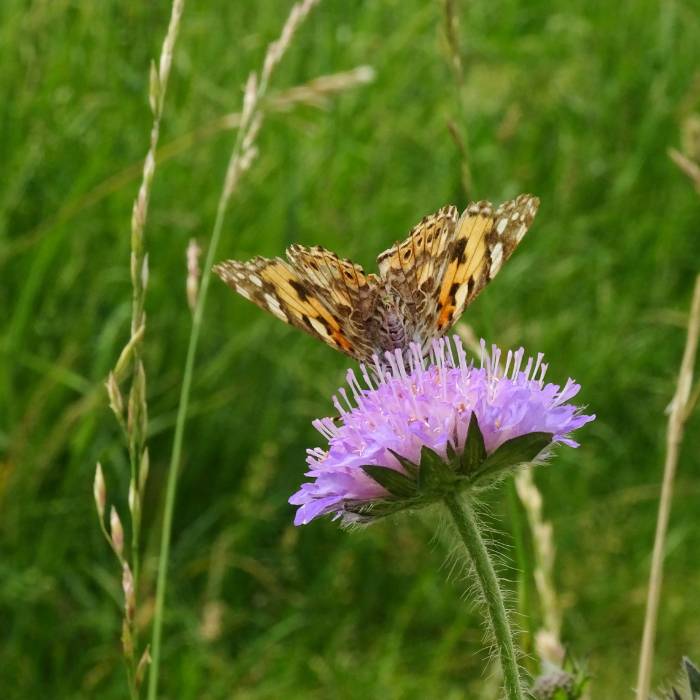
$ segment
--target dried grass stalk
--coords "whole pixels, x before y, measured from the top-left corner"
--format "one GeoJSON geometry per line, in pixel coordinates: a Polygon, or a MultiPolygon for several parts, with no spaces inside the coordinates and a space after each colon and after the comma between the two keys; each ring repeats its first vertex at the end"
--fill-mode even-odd
{"type": "Polygon", "coordinates": [[[688,333],[676,391],[670,409],[667,433],[667,449],[664,468],[664,473],[653,553],[637,685],[637,700],[647,700],[649,693],[654,650],[654,645],[662,580],[664,549],[673,492],[673,485],[684,428],[692,406],[691,395],[692,380],[700,329],[700,275],[697,276],[689,320],[688,333]]]}

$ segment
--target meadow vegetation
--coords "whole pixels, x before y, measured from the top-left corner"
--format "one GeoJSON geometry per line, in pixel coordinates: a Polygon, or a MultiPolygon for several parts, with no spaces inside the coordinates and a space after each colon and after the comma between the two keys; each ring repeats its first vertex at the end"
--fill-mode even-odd
{"type": "MultiPolygon", "coordinates": [[[[700,197],[665,152],[681,146],[681,132],[700,107],[700,14],[695,4],[670,0],[605,3],[556,0],[455,0],[463,82],[452,67],[441,2],[323,0],[298,31],[270,86],[269,98],[323,76],[371,65],[374,81],[268,114],[257,141],[259,154],[232,197],[216,260],[278,256],[292,243],[325,246],[373,271],[376,256],[437,208],[486,198],[496,204],[528,191],[542,200],[534,225],[512,258],[463,318],[486,342],[548,355],[548,379],[563,384],[570,375],[584,387],[576,400],[598,418],[578,432],[579,450],[562,449],[553,464],[534,473],[557,549],[554,578],[562,610],[562,639],[588,667],[593,698],[633,697],[665,447],[666,408],[673,397],[695,277],[700,271],[700,197]],[[448,123],[462,135],[470,178],[448,123]]],[[[109,500],[125,518],[131,466],[103,385],[131,332],[130,217],[152,121],[148,105],[149,63],[159,54],[170,11],[169,0],[4,0],[0,5],[0,590],[0,687],[4,698],[127,698],[121,644],[122,575],[97,526],[92,490],[96,461],[103,466],[109,500]]],[[[343,533],[330,519],[295,528],[289,498],[303,480],[306,448],[322,444],[310,421],[334,412],[330,397],[343,382],[350,360],[261,311],[213,278],[195,366],[174,521],[161,665],[161,693],[175,699],[496,698],[499,691],[478,615],[465,595],[468,584],[450,562],[453,538],[430,511],[343,533]]],[[[145,238],[150,264],[143,357],[148,379],[150,475],[144,501],[138,625],[146,639],[152,620],[165,483],[192,318],[186,292],[188,242],[193,238],[206,250],[235,133],[221,117],[240,111],[244,85],[283,25],[292,3],[186,0],[159,137],[166,155],[156,168],[145,238]]],[[[693,415],[686,426],[669,529],[653,685],[672,678],[683,655],[700,661],[700,527],[700,417],[693,415]]],[[[488,494],[496,540],[510,548],[516,517],[531,548],[524,510],[509,506],[507,485],[488,494]]],[[[516,590],[512,547],[502,571],[516,590]]],[[[541,614],[533,592],[531,613],[537,627],[541,614]]]]}

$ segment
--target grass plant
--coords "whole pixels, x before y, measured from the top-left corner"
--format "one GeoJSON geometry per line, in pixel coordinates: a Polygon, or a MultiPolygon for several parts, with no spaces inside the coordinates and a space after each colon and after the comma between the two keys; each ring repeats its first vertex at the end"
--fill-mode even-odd
{"type": "MultiPolygon", "coordinates": [[[[279,92],[369,65],[377,78],[317,105],[296,101],[285,113],[268,108],[257,159],[239,186],[221,230],[219,258],[275,257],[290,243],[324,246],[373,270],[375,257],[426,215],[449,203],[465,207],[463,161],[446,121],[468,134],[469,196],[499,202],[528,190],[543,202],[534,225],[513,258],[465,316],[477,335],[506,346],[542,349],[550,360],[552,376],[573,376],[585,387],[580,398],[597,416],[582,446],[536,474],[558,553],[552,574],[562,615],[561,641],[588,665],[591,697],[631,697],[638,661],[665,446],[664,411],[673,396],[695,278],[700,267],[700,200],[665,150],[684,152],[680,129],[700,108],[700,19],[691,4],[645,0],[626,5],[509,0],[499,3],[455,0],[464,84],[455,103],[455,71],[445,57],[445,17],[441,3],[323,1],[299,30],[274,75],[279,92]]],[[[131,468],[103,386],[132,331],[129,219],[142,158],[149,146],[149,64],[160,52],[172,4],[166,0],[35,2],[0,2],[0,327],[0,685],[6,698],[125,698],[121,645],[122,584],[95,520],[93,481],[97,460],[116,511],[127,514],[131,468]]],[[[328,398],[343,381],[347,359],[262,312],[214,280],[202,322],[178,471],[179,497],[173,521],[161,653],[160,697],[210,699],[496,698],[499,691],[482,644],[478,615],[463,598],[466,582],[439,572],[451,543],[434,535],[433,515],[397,519],[346,536],[331,522],[296,530],[287,499],[303,480],[305,448],[315,440],[311,420],[332,410],[328,398]]],[[[140,603],[134,622],[141,640],[147,640],[153,621],[164,496],[192,322],[186,291],[188,241],[208,242],[235,136],[224,116],[239,113],[243,86],[288,17],[292,3],[188,1],[175,50],[159,144],[180,144],[159,162],[149,202],[147,332],[142,354],[147,371],[149,478],[142,496],[140,603]]],[[[666,539],[663,586],[651,687],[673,677],[679,657],[700,658],[700,571],[697,566],[700,433],[697,412],[688,416],[666,539]]],[[[488,496],[498,519],[508,509],[505,489],[488,496]]],[[[542,626],[543,614],[533,596],[534,630],[542,626]]],[[[495,537],[510,547],[508,532],[495,537]]]]}

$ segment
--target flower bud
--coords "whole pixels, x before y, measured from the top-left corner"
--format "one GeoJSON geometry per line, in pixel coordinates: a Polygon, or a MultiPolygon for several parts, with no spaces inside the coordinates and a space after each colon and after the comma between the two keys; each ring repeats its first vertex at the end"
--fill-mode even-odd
{"type": "Polygon", "coordinates": [[[106,489],[101,466],[99,462],[97,464],[93,489],[95,501],[99,517],[102,520],[104,516],[104,511],[106,500],[106,489]]]}
{"type": "Polygon", "coordinates": [[[123,372],[127,365],[131,361],[134,346],[142,340],[145,330],[145,326],[143,323],[133,335],[123,350],[119,358],[113,371],[114,374],[117,378],[123,372]]]}
{"type": "Polygon", "coordinates": [[[188,271],[186,287],[189,306],[193,312],[196,305],[198,288],[199,268],[198,261],[201,251],[195,239],[191,239],[187,249],[187,267],[188,271]]]}
{"type": "Polygon", "coordinates": [[[133,644],[133,640],[129,624],[128,624],[127,620],[124,619],[122,629],[122,640],[124,655],[129,662],[133,657],[134,651],[133,644]]]}
{"type": "Polygon", "coordinates": [[[140,504],[140,496],[136,489],[135,480],[131,479],[128,497],[128,501],[133,523],[138,527],[140,520],[141,509],[140,504]]]}
{"type": "Polygon", "coordinates": [[[131,622],[134,618],[136,603],[135,599],[134,582],[130,568],[127,562],[124,562],[123,567],[123,587],[125,598],[125,616],[127,621],[131,622]]]}
{"type": "Polygon", "coordinates": [[[149,274],[148,257],[148,253],[145,254],[143,262],[141,272],[141,282],[143,290],[147,289],[149,274]]]}
{"type": "Polygon", "coordinates": [[[150,643],[146,648],[139,662],[134,679],[134,684],[137,690],[141,685],[145,676],[146,671],[151,662],[150,649],[150,643]]]}
{"type": "Polygon", "coordinates": [[[123,420],[123,412],[124,408],[122,396],[117,382],[115,377],[114,372],[110,372],[106,383],[105,384],[109,399],[109,405],[112,410],[120,422],[123,420]]]}
{"type": "Polygon", "coordinates": [[[123,549],[123,528],[116,510],[114,506],[112,506],[110,516],[111,536],[113,545],[117,554],[121,560],[123,549]]]}
{"type": "Polygon", "coordinates": [[[532,695],[539,700],[558,700],[560,697],[563,700],[573,700],[578,697],[575,678],[573,675],[565,671],[558,669],[540,676],[536,680],[532,690],[532,695]]]}
{"type": "Polygon", "coordinates": [[[143,452],[139,469],[139,493],[142,494],[144,492],[147,480],[149,471],[149,452],[147,446],[143,452]]]}

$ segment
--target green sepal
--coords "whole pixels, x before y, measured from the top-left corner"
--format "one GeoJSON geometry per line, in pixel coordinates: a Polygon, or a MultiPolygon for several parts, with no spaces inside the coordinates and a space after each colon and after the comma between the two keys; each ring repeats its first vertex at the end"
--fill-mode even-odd
{"type": "Polygon", "coordinates": [[[684,657],[683,662],[688,679],[692,698],[692,700],[700,700],[700,672],[687,657],[684,657]]]}
{"type": "Polygon", "coordinates": [[[452,469],[455,473],[459,473],[461,470],[461,463],[460,458],[456,451],[451,442],[448,441],[446,444],[446,452],[449,464],[452,469]]]}
{"type": "Polygon", "coordinates": [[[485,460],[474,475],[473,480],[479,480],[485,477],[492,476],[521,464],[533,461],[541,451],[551,444],[554,437],[554,433],[538,432],[533,432],[510,439],[503,444],[485,460]]]}
{"type": "Polygon", "coordinates": [[[392,468],[376,465],[366,465],[361,467],[366,474],[394,496],[404,499],[417,495],[418,491],[418,486],[417,482],[398,471],[392,468]]]}
{"type": "Polygon", "coordinates": [[[456,476],[440,455],[430,448],[424,445],[421,449],[421,456],[419,468],[418,481],[419,487],[421,492],[443,492],[446,488],[450,490],[455,481],[456,476]]]}
{"type": "Polygon", "coordinates": [[[462,474],[467,475],[474,473],[487,459],[487,455],[485,445],[484,438],[478,423],[478,420],[474,411],[472,411],[469,424],[460,470],[462,474]]]}
{"type": "Polygon", "coordinates": [[[346,504],[345,510],[357,514],[368,521],[386,517],[397,514],[408,509],[419,509],[427,504],[419,497],[405,499],[389,498],[373,500],[369,502],[362,502],[355,505],[350,505],[346,504]]]}
{"type": "Polygon", "coordinates": [[[419,470],[419,466],[401,455],[397,453],[389,448],[386,448],[397,460],[406,472],[412,477],[417,478],[419,470]]]}

